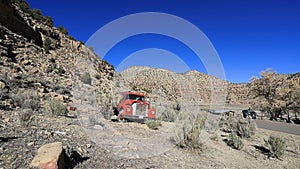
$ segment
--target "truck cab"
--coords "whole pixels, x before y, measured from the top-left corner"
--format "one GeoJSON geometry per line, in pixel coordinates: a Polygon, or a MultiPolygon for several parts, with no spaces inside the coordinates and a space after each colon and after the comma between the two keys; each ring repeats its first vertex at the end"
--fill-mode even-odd
{"type": "Polygon", "coordinates": [[[131,121],[144,122],[147,120],[155,120],[156,116],[156,109],[152,107],[151,107],[150,103],[146,101],[145,96],[145,95],[140,93],[129,91],[127,92],[122,92],[121,94],[121,98],[118,103],[117,106],[114,111],[114,115],[117,116],[117,120],[120,121],[127,120],[131,121]]]}

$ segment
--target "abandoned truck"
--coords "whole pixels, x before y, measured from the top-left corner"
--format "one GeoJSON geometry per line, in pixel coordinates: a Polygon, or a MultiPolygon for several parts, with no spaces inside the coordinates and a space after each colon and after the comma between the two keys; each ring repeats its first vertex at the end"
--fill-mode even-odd
{"type": "Polygon", "coordinates": [[[129,121],[133,121],[143,123],[147,121],[148,120],[155,120],[156,116],[156,109],[152,107],[151,107],[150,103],[145,101],[145,95],[140,93],[130,91],[121,93],[121,98],[118,102],[117,106],[115,107],[114,108],[114,115],[111,120],[123,121],[127,120],[129,121]]]}

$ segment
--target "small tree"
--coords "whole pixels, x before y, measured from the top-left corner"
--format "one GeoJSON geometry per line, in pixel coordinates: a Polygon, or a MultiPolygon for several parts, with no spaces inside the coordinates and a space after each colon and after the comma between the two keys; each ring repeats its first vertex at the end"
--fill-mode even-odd
{"type": "Polygon", "coordinates": [[[262,112],[267,112],[268,115],[271,120],[276,119],[285,112],[283,110],[286,105],[285,99],[289,98],[289,93],[290,89],[287,83],[285,83],[285,79],[284,76],[281,76],[274,72],[269,69],[267,69],[267,70],[260,73],[261,77],[261,79],[255,78],[252,79],[250,85],[250,97],[254,100],[252,104],[254,107],[258,107],[262,112]]]}
{"type": "Polygon", "coordinates": [[[37,20],[42,20],[43,18],[41,10],[37,9],[32,9],[31,12],[33,18],[37,20]]]}
{"type": "Polygon", "coordinates": [[[54,25],[53,19],[49,16],[44,16],[43,18],[43,22],[47,25],[51,27],[55,26],[54,25]]]}

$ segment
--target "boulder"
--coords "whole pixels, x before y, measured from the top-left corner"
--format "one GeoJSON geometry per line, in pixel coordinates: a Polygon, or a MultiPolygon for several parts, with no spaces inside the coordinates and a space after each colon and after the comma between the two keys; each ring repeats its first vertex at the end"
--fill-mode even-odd
{"type": "Polygon", "coordinates": [[[44,145],[38,149],[37,154],[34,158],[31,163],[31,166],[36,167],[40,169],[63,169],[64,167],[63,152],[62,143],[60,142],[53,142],[55,143],[51,143],[44,145]]]}

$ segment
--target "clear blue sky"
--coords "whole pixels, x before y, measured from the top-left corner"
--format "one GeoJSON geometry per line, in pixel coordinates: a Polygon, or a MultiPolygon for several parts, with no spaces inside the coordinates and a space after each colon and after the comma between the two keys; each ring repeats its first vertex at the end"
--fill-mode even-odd
{"type": "MultiPolygon", "coordinates": [[[[69,32],[69,34],[79,40],[86,42],[91,35],[104,25],[120,17],[130,14],[141,12],[162,12],[172,14],[187,20],[195,25],[205,33],[216,49],[223,64],[227,80],[234,82],[248,82],[252,76],[258,76],[260,71],[270,68],[280,73],[295,73],[300,71],[300,1],[294,0],[187,0],[108,0],[104,1],[90,0],[81,1],[61,0],[27,0],[31,7],[41,9],[44,15],[48,15],[53,18],[56,26],[63,25],[69,32]]],[[[113,48],[109,53],[112,57],[107,57],[109,62],[114,65],[118,65],[122,60],[122,58],[139,50],[150,48],[157,48],[170,51],[179,55],[184,53],[181,57],[191,69],[195,69],[202,72],[206,72],[203,66],[190,59],[193,54],[188,47],[173,39],[158,35],[139,35],[122,41],[113,48]]]]}

